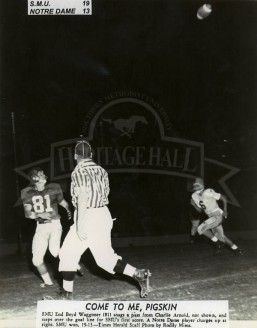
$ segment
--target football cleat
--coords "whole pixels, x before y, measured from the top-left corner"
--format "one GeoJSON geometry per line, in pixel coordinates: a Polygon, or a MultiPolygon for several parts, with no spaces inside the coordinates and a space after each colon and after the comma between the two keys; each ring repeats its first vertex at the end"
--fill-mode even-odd
{"type": "Polygon", "coordinates": [[[50,288],[54,287],[54,284],[50,284],[42,283],[40,285],[41,288],[50,288]]]}
{"type": "Polygon", "coordinates": [[[43,300],[73,300],[73,294],[74,293],[70,292],[64,290],[61,290],[61,291],[57,293],[58,294],[54,296],[46,295],[43,296],[43,300]]]}
{"type": "Polygon", "coordinates": [[[192,244],[196,242],[196,236],[190,235],[189,239],[189,243],[192,244]]]}
{"type": "Polygon", "coordinates": [[[219,255],[221,254],[221,250],[224,246],[226,244],[218,240],[217,242],[214,242],[214,255],[219,255]]]}
{"type": "Polygon", "coordinates": [[[134,272],[133,278],[139,283],[140,287],[140,296],[143,298],[147,297],[148,293],[149,292],[150,292],[149,278],[151,275],[150,271],[145,269],[136,269],[135,274],[134,272]]]}
{"type": "Polygon", "coordinates": [[[244,254],[241,249],[237,248],[237,249],[232,250],[235,255],[238,256],[243,256],[244,254]]]}

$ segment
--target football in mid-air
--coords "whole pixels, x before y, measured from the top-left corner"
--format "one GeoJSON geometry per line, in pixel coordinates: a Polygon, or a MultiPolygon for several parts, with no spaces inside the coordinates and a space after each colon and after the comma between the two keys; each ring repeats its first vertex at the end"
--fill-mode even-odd
{"type": "Polygon", "coordinates": [[[199,8],[197,12],[197,18],[200,20],[202,20],[208,17],[212,11],[212,7],[211,4],[205,4],[199,8]]]}

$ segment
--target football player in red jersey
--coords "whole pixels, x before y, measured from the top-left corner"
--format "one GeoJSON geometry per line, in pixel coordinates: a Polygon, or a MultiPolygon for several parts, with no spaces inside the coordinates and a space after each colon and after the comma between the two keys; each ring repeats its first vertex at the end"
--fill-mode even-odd
{"type": "Polygon", "coordinates": [[[26,218],[33,219],[37,221],[36,231],[33,238],[32,245],[32,263],[37,269],[43,280],[41,287],[52,286],[53,284],[44,261],[44,257],[48,247],[50,252],[56,259],[59,254],[62,231],[62,227],[60,221],[60,216],[58,212],[58,204],[66,209],[68,215],[68,219],[71,219],[71,213],[69,209],[69,205],[63,196],[63,193],[59,184],[55,183],[51,183],[47,184],[47,178],[42,169],[38,167],[34,167],[28,174],[31,182],[31,185],[21,190],[21,197],[23,204],[26,218]]]}

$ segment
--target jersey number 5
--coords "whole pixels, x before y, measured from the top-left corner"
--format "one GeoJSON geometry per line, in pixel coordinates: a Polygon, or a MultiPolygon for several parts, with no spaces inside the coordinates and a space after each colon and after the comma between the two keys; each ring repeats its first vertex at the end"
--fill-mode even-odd
{"type": "Polygon", "coordinates": [[[36,213],[50,212],[53,211],[52,206],[51,208],[50,197],[49,195],[45,195],[44,197],[40,195],[36,196],[33,196],[32,199],[33,204],[33,208],[36,213]]]}
{"type": "Polygon", "coordinates": [[[202,199],[199,203],[200,207],[204,210],[206,209],[206,207],[203,202],[202,199]]]}

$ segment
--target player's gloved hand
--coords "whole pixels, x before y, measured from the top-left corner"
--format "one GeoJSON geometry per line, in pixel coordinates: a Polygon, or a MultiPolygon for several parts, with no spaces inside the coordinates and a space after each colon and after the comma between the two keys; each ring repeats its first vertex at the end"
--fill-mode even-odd
{"type": "Polygon", "coordinates": [[[36,215],[40,218],[45,219],[51,219],[50,213],[48,212],[42,212],[44,213],[39,213],[36,215]]]}
{"type": "Polygon", "coordinates": [[[44,213],[39,213],[37,214],[37,218],[36,220],[40,223],[42,224],[43,222],[43,224],[51,222],[52,219],[51,216],[50,212],[42,212],[44,213]]]}
{"type": "Polygon", "coordinates": [[[67,210],[68,221],[69,220],[73,219],[72,218],[72,214],[70,210],[67,210]]]}

